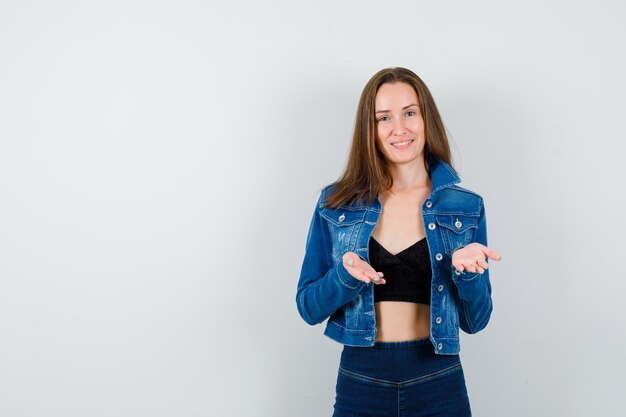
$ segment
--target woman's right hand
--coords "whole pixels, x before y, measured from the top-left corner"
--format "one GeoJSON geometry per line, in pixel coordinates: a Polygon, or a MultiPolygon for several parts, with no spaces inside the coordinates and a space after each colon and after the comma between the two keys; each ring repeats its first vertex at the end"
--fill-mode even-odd
{"type": "Polygon", "coordinates": [[[342,256],[343,265],[349,273],[350,275],[359,280],[368,283],[373,282],[376,284],[382,284],[386,283],[382,272],[376,272],[368,263],[363,260],[354,252],[347,252],[342,256]]]}

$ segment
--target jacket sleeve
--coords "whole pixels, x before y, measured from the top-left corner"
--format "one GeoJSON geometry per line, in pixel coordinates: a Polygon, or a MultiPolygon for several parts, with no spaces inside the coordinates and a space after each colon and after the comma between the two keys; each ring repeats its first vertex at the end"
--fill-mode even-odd
{"type": "Polygon", "coordinates": [[[344,266],[342,261],[334,262],[332,254],[332,243],[328,225],[320,213],[324,192],[322,192],[316,206],[310,225],[306,242],[305,253],[297,288],[296,297],[296,302],[299,314],[310,325],[321,323],[340,307],[355,298],[364,286],[368,284],[351,276],[344,266]]]}
{"type": "MultiPolygon", "coordinates": [[[[489,275],[489,268],[485,269],[483,274],[463,271],[465,272],[457,274],[454,267],[451,268],[452,278],[457,290],[457,297],[459,316],[459,323],[462,330],[467,333],[472,334],[484,329],[489,321],[492,311],[491,287],[489,275]]],[[[487,229],[484,203],[481,198],[481,206],[477,229],[475,233],[474,241],[487,247],[487,229]]]]}

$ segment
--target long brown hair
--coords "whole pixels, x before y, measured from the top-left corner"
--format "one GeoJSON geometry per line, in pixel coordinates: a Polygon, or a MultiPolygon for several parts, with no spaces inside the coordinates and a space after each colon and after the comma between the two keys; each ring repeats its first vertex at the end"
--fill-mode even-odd
{"type": "Polygon", "coordinates": [[[400,67],[392,67],[380,70],[368,81],[363,90],[359,102],[356,115],[354,133],[349,157],[345,168],[339,179],[334,183],[336,187],[328,196],[324,206],[334,208],[347,204],[351,204],[357,200],[366,199],[367,204],[371,204],[380,192],[388,191],[393,183],[393,179],[384,156],[377,142],[377,131],[375,113],[375,98],[380,86],[386,83],[403,82],[413,87],[417,95],[419,107],[424,123],[425,142],[424,149],[424,156],[426,167],[430,174],[428,162],[434,158],[442,159],[452,167],[450,148],[444,126],[434,100],[427,86],[415,73],[408,69],[400,67]]]}

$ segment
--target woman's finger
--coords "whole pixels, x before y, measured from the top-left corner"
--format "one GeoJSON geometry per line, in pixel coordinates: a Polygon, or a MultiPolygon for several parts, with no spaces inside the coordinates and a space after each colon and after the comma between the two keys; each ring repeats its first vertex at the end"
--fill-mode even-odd
{"type": "Polygon", "coordinates": [[[497,260],[497,261],[501,260],[501,255],[498,253],[490,249],[486,249],[485,253],[490,259],[497,260]]]}
{"type": "Polygon", "coordinates": [[[488,268],[488,264],[486,260],[484,259],[479,259],[477,262],[478,266],[479,266],[484,269],[486,269],[488,268]]]}
{"type": "Polygon", "coordinates": [[[370,277],[371,281],[377,284],[385,283],[386,281],[382,278],[384,273],[380,272],[376,272],[372,267],[372,269],[367,271],[366,274],[370,277]]]}

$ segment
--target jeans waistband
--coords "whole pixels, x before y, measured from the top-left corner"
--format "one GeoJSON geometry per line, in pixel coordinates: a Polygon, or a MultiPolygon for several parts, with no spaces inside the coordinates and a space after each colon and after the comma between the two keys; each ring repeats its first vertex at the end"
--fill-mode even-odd
{"type": "Polygon", "coordinates": [[[392,348],[415,347],[423,347],[421,348],[427,347],[431,348],[433,345],[429,338],[422,338],[418,339],[403,341],[388,342],[384,341],[375,341],[374,348],[392,348]]]}
{"type": "Polygon", "coordinates": [[[402,381],[420,377],[460,363],[460,355],[439,355],[435,353],[434,346],[429,338],[395,342],[377,342],[371,347],[344,346],[341,356],[340,367],[349,371],[374,378],[379,378],[392,381],[402,381]]]}

